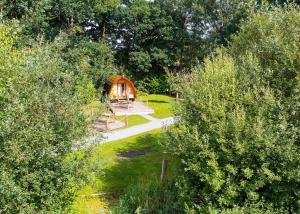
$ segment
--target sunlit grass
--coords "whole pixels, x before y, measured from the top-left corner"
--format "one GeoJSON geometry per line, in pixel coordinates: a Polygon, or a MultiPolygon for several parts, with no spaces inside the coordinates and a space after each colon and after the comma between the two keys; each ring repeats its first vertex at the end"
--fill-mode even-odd
{"type": "MultiPolygon", "coordinates": [[[[136,126],[137,125],[144,124],[150,122],[149,120],[139,115],[128,115],[128,127],[136,126]]],[[[125,122],[125,116],[116,116],[116,120],[118,120],[122,122],[125,122]]]]}
{"type": "Polygon", "coordinates": [[[153,108],[155,112],[152,116],[158,118],[162,119],[163,118],[169,117],[173,115],[172,110],[172,106],[175,102],[175,99],[171,97],[164,95],[152,94],[150,95],[142,96],[137,99],[140,100],[144,102],[146,104],[153,108]]]}
{"type": "Polygon", "coordinates": [[[93,213],[94,208],[100,210],[112,205],[116,202],[120,195],[122,195],[130,185],[140,183],[146,183],[150,180],[159,178],[161,171],[161,163],[164,158],[169,160],[168,176],[172,176],[175,171],[177,162],[171,158],[168,154],[164,153],[159,143],[165,140],[165,135],[159,130],[149,132],[125,139],[111,142],[101,145],[93,147],[93,154],[88,161],[96,167],[92,167],[89,173],[95,178],[79,192],[77,197],[73,205],[73,212],[88,213],[93,213]],[[150,148],[149,152],[141,156],[126,158],[128,157],[118,157],[116,153],[126,151],[139,150],[144,148],[150,148]],[[93,194],[100,194],[100,196],[90,197],[93,194]]]}

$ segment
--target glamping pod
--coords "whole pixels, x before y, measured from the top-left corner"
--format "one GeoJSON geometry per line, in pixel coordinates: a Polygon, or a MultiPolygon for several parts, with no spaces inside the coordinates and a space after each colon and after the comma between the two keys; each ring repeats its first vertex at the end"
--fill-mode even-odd
{"type": "Polygon", "coordinates": [[[110,99],[111,101],[123,99],[127,99],[134,101],[137,95],[137,93],[134,85],[133,84],[127,77],[119,75],[112,75],[108,80],[105,87],[105,92],[110,99]]]}

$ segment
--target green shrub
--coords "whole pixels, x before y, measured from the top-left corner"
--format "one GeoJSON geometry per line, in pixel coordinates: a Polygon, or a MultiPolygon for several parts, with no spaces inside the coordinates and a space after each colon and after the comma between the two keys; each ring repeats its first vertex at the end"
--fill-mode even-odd
{"type": "MultiPolygon", "coordinates": [[[[262,214],[282,214],[286,213],[287,214],[288,212],[281,209],[276,209],[271,206],[267,206],[263,203],[260,203],[256,204],[249,204],[251,205],[246,204],[244,207],[240,207],[236,206],[234,208],[230,208],[226,209],[221,212],[223,214],[262,214]]],[[[219,211],[215,209],[215,213],[219,213],[219,211]]]]}
{"type": "Polygon", "coordinates": [[[102,88],[106,80],[110,75],[116,71],[114,64],[114,60],[113,53],[108,46],[104,41],[92,42],[88,39],[84,37],[78,38],[73,38],[62,33],[58,39],[64,42],[61,48],[60,53],[65,61],[68,63],[68,69],[72,69],[78,77],[84,76],[90,80],[91,80],[93,84],[96,89],[102,88]]]}
{"type": "Polygon", "coordinates": [[[84,76],[82,76],[82,77],[78,79],[76,85],[75,90],[75,94],[77,95],[79,100],[83,103],[88,104],[96,100],[96,93],[97,91],[92,82],[88,77],[84,76]]]}
{"type": "Polygon", "coordinates": [[[170,181],[162,184],[157,181],[151,181],[153,182],[145,183],[135,184],[130,187],[124,196],[122,196],[117,206],[112,213],[121,214],[131,214],[135,213],[144,214],[175,214],[183,212],[183,208],[182,204],[179,199],[177,189],[174,182],[170,181]]]}
{"type": "Polygon", "coordinates": [[[11,27],[0,23],[0,143],[0,213],[63,213],[72,201],[76,187],[73,183],[80,168],[76,159],[69,161],[65,158],[72,149],[73,142],[86,134],[86,121],[79,109],[83,105],[74,92],[77,80],[72,71],[67,69],[67,65],[61,58],[59,54],[48,45],[41,45],[27,49],[16,49],[17,33],[17,26],[11,27]]]}
{"type": "Polygon", "coordinates": [[[142,91],[151,94],[165,94],[169,92],[169,84],[165,75],[163,76],[151,76],[140,82],[138,82],[138,89],[142,91]]]}
{"type": "MultiPolygon", "coordinates": [[[[267,205],[263,202],[259,202],[255,204],[248,204],[248,203],[241,207],[242,206],[237,206],[235,205],[231,208],[220,209],[216,208],[215,209],[211,208],[207,213],[216,214],[285,214],[290,213],[282,209],[277,209],[270,205],[267,205]]],[[[193,214],[198,213],[203,213],[202,208],[201,206],[196,206],[192,208],[186,208],[185,213],[193,214]]]]}
{"type": "Polygon", "coordinates": [[[294,8],[288,7],[262,13],[254,14],[241,28],[241,32],[234,38],[229,50],[219,50],[214,58],[205,60],[203,67],[195,68],[189,79],[185,79],[180,86],[185,99],[176,107],[176,114],[181,116],[181,121],[169,134],[169,139],[166,145],[170,152],[180,158],[184,166],[183,187],[182,191],[191,196],[189,207],[196,208],[198,213],[220,212],[232,209],[238,213],[234,206],[245,208],[247,204],[256,204],[261,203],[270,210],[283,210],[290,213],[298,213],[300,205],[300,158],[299,154],[300,118],[300,36],[299,32],[300,20],[300,11],[298,7],[294,8]]]}

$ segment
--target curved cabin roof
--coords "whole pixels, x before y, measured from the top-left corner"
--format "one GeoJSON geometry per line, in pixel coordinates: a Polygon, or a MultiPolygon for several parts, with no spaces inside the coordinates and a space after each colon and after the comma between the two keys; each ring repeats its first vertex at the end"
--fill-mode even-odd
{"type": "Polygon", "coordinates": [[[127,82],[127,83],[132,89],[135,97],[137,96],[137,92],[135,87],[134,85],[127,77],[115,74],[113,75],[112,76],[108,78],[107,83],[107,94],[110,94],[111,92],[112,87],[113,85],[118,83],[118,82],[123,80],[123,81],[127,82]]]}

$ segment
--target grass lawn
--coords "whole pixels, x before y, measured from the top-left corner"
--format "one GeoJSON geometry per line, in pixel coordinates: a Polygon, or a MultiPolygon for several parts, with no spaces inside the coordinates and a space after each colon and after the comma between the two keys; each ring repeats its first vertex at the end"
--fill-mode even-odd
{"type": "MultiPolygon", "coordinates": [[[[130,127],[146,123],[150,122],[149,120],[139,115],[128,115],[128,127],[130,127]]],[[[116,116],[116,120],[123,121],[124,123],[125,119],[125,116],[116,116]]]]}
{"type": "Polygon", "coordinates": [[[93,153],[88,161],[90,166],[89,173],[93,179],[88,185],[80,191],[72,207],[73,209],[73,213],[95,213],[102,209],[107,209],[115,203],[120,195],[124,193],[128,187],[132,184],[147,182],[151,179],[159,179],[161,171],[161,163],[163,159],[169,159],[168,176],[172,176],[174,174],[177,162],[170,157],[170,155],[164,153],[158,143],[159,141],[163,141],[165,138],[163,133],[159,130],[149,132],[125,139],[107,143],[102,145],[96,146],[92,149],[93,153]],[[135,156],[137,151],[146,151],[146,153],[141,155],[135,156]],[[100,195],[98,196],[83,197],[83,195],[87,196],[95,193],[100,195]],[[127,157],[119,157],[120,152],[124,155],[127,157]]]}
{"type": "Polygon", "coordinates": [[[152,95],[143,96],[139,97],[138,100],[141,99],[144,103],[148,104],[151,108],[153,108],[155,112],[152,116],[158,118],[164,118],[169,117],[173,115],[172,110],[172,106],[176,99],[165,95],[151,94],[152,95]]]}

